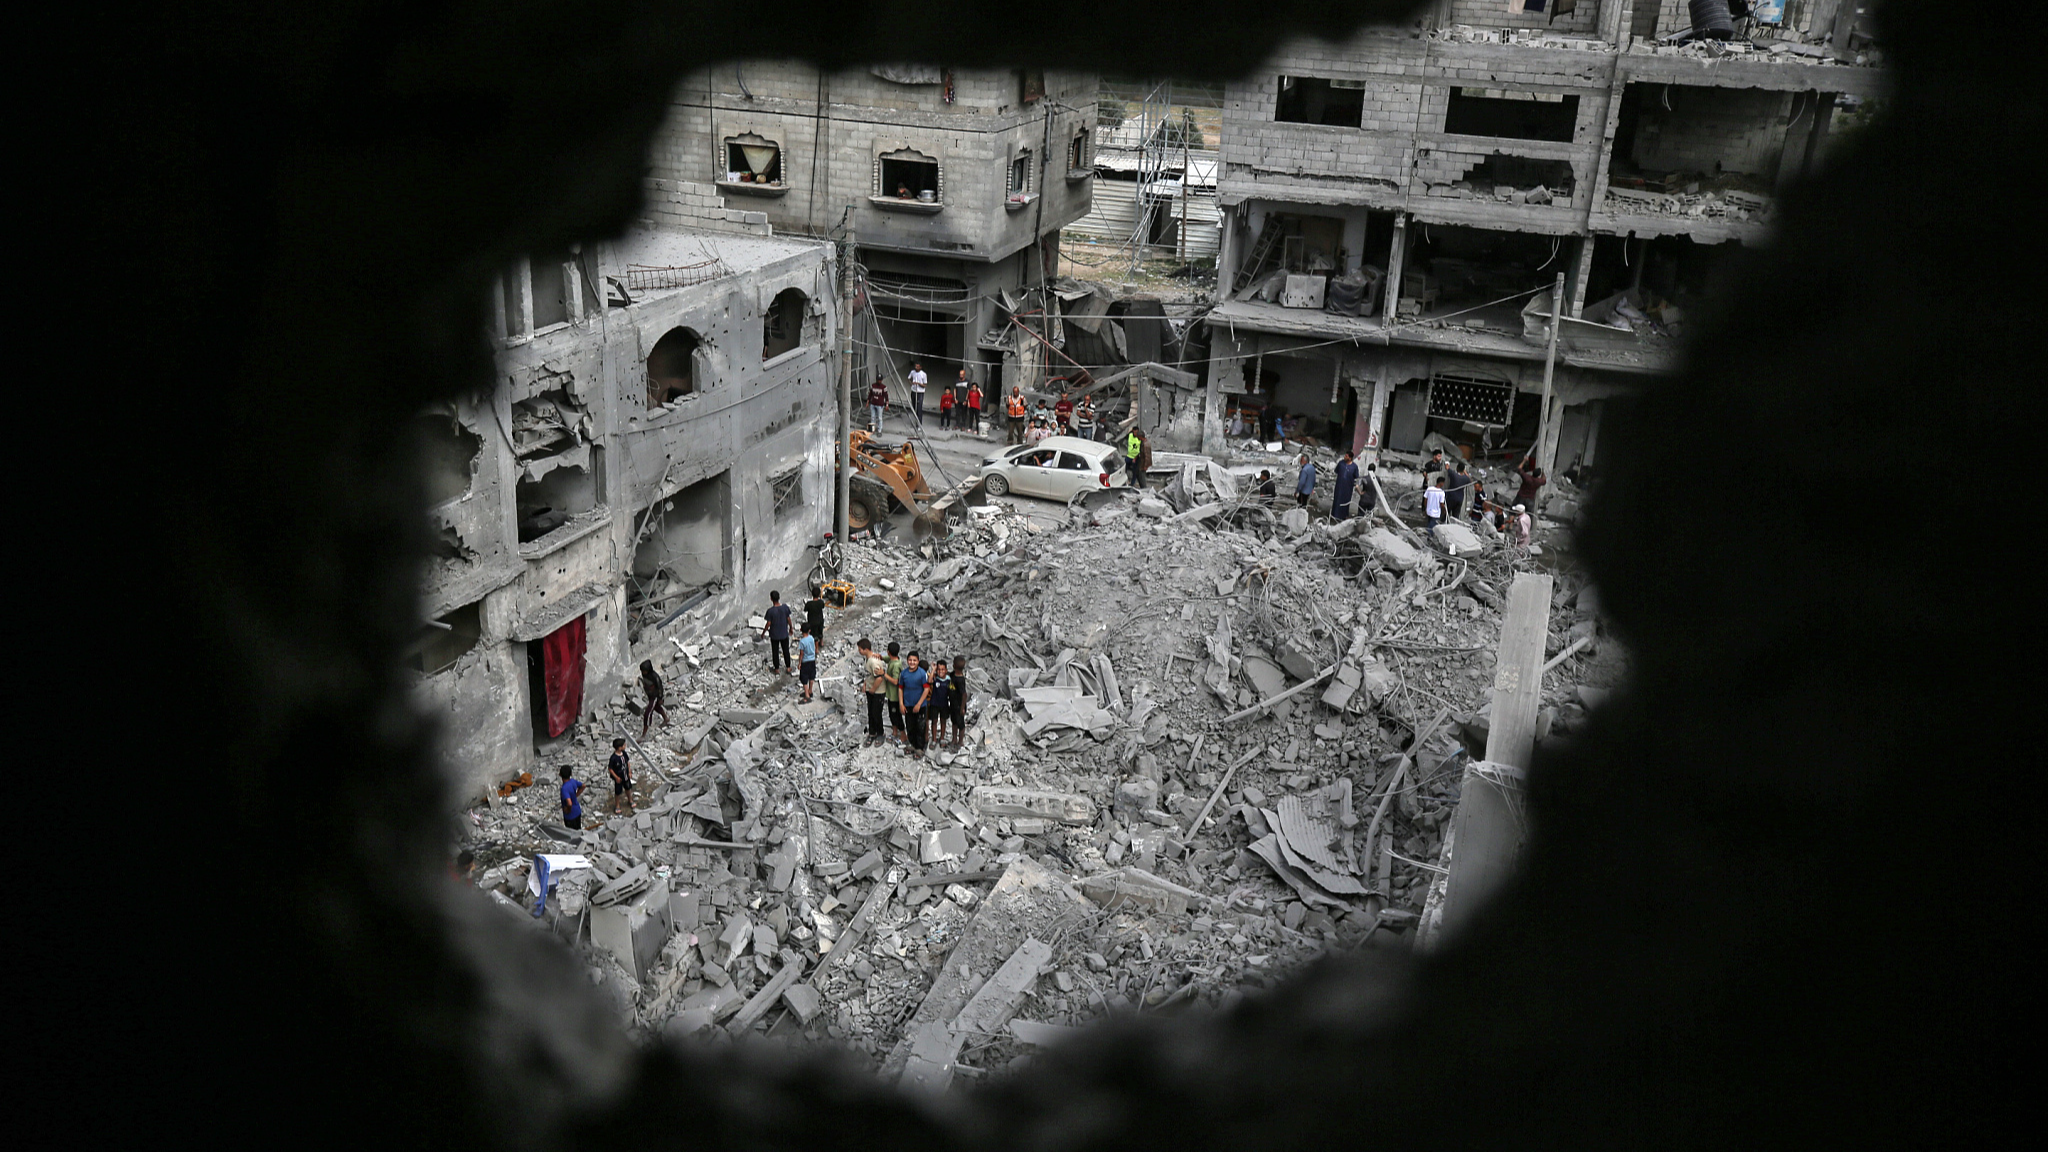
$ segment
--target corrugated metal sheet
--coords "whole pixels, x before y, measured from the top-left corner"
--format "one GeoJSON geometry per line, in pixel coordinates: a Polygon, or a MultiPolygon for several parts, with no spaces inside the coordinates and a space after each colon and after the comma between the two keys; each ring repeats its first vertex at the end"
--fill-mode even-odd
{"type": "MultiPolygon", "coordinates": [[[[1094,183],[1089,214],[1067,226],[1065,231],[1118,242],[1128,241],[1137,225],[1139,209],[1136,182],[1098,179],[1094,183]]],[[[1191,259],[1215,258],[1218,252],[1220,237],[1220,216],[1215,194],[1198,189],[1188,198],[1161,201],[1161,208],[1186,217],[1187,256],[1191,259]]],[[[1154,182],[1159,191],[1171,191],[1171,182],[1154,182]]]]}

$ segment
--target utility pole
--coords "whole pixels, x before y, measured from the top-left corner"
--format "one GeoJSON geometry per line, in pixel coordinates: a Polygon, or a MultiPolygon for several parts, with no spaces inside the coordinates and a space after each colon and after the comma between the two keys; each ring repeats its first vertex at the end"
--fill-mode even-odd
{"type": "Polygon", "coordinates": [[[1553,289],[1553,305],[1545,358],[1541,412],[1536,450],[1537,465],[1547,476],[1553,468],[1555,451],[1554,438],[1553,383],[1556,355],[1558,346],[1565,275],[1561,271],[1556,277],[1553,289]]]}
{"type": "Polygon", "coordinates": [[[835,540],[842,548],[848,541],[851,467],[850,441],[851,423],[851,390],[853,383],[853,321],[855,288],[854,227],[849,217],[845,238],[839,242],[840,304],[841,327],[840,338],[840,379],[837,420],[837,464],[835,540]]]}

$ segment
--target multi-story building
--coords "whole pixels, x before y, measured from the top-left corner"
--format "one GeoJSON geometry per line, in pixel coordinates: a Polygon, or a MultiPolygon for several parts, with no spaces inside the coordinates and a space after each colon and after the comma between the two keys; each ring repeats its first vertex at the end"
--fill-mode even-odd
{"type": "Polygon", "coordinates": [[[833,511],[837,308],[835,248],[820,241],[771,237],[765,225],[697,204],[667,227],[637,230],[618,240],[524,259],[497,284],[492,315],[500,348],[495,388],[418,417],[438,549],[425,578],[426,622],[411,653],[421,702],[440,714],[458,789],[470,797],[521,771],[551,768],[551,753],[579,719],[610,726],[609,703],[643,658],[665,666],[693,636],[726,628],[775,587],[796,588],[833,511]]]}
{"type": "Polygon", "coordinates": [[[779,61],[720,66],[696,74],[677,87],[671,118],[656,141],[649,178],[649,212],[656,222],[715,206],[740,221],[758,218],[783,233],[831,235],[850,225],[864,269],[861,316],[856,323],[857,381],[881,375],[900,388],[913,360],[921,361],[935,385],[965,367],[987,386],[1029,376],[1048,354],[1042,342],[1015,329],[1011,316],[1035,311],[1044,301],[1037,291],[1056,272],[1059,230],[1089,211],[1097,80],[1091,73],[1028,70],[961,70],[916,64],[824,72],[802,63],[779,61]]]}
{"type": "Polygon", "coordinates": [[[1733,40],[1676,42],[1692,22],[1684,0],[1549,0],[1559,11],[1541,13],[1542,0],[1443,0],[1411,27],[1370,29],[1343,43],[1295,42],[1225,93],[1220,185],[1224,218],[1204,443],[1220,445],[1240,419],[1283,412],[1288,430],[1352,449],[1418,450],[1431,433],[1477,448],[1530,445],[1538,435],[1555,275],[1565,276],[1545,461],[1593,463],[1602,403],[1670,367],[1684,316],[1729,252],[1767,237],[1773,192],[1814,163],[1849,110],[1882,93],[1873,53],[1857,54],[1854,0],[1755,9],[1780,23],[1746,22],[1733,40]]]}

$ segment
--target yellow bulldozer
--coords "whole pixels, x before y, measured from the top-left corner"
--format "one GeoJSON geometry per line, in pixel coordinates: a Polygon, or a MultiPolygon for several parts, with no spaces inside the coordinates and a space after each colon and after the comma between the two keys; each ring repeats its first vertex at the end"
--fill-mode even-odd
{"type": "Polygon", "coordinates": [[[912,443],[886,443],[867,430],[855,429],[850,436],[850,455],[854,473],[849,485],[848,526],[852,532],[867,529],[898,509],[916,512],[913,524],[917,538],[944,534],[946,514],[981,483],[972,476],[934,497],[912,443]]]}

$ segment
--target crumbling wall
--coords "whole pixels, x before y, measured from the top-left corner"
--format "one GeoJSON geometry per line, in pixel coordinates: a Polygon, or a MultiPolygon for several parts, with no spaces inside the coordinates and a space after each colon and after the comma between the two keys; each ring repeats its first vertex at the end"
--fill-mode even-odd
{"type": "MultiPolygon", "coordinates": [[[[1504,0],[1449,0],[1449,23],[1492,29],[1532,29],[1562,34],[1597,35],[1601,30],[1600,14],[1603,8],[1623,0],[1580,0],[1575,10],[1552,20],[1548,11],[1511,12],[1504,0]]],[[[1549,0],[1549,5],[1555,5],[1559,0],[1549,0]]],[[[1652,0],[1637,0],[1646,4],[1652,0]]]]}

